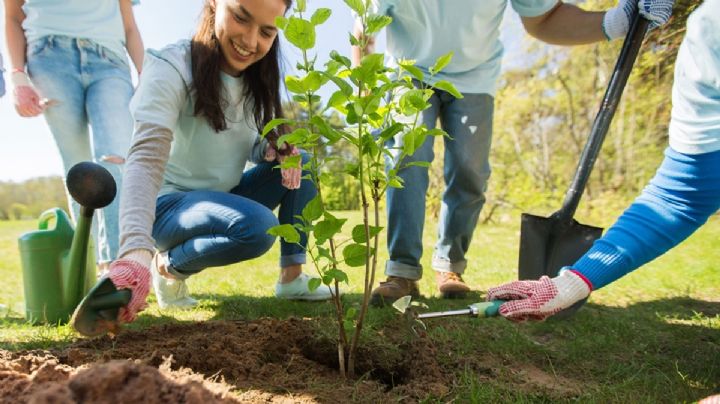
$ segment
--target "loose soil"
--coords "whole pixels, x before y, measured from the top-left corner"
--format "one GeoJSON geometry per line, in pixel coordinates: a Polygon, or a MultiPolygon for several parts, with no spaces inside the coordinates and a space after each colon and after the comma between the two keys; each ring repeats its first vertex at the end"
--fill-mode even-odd
{"type": "MultiPolygon", "coordinates": [[[[426,336],[416,335],[400,326],[381,330],[383,344],[370,342],[364,344],[360,353],[356,380],[344,381],[338,375],[336,345],[327,337],[319,337],[317,323],[313,320],[289,319],[261,319],[253,321],[219,321],[169,324],[138,331],[126,331],[115,337],[81,340],[62,350],[13,352],[0,350],[0,402],[17,403],[126,403],[211,403],[262,402],[267,403],[414,402],[431,397],[447,399],[457,375],[469,367],[482,378],[492,379],[499,371],[490,358],[466,358],[460,361],[441,361],[448,348],[439,346],[426,336]]],[[[546,387],[551,376],[542,375],[540,369],[514,368],[502,363],[503,371],[528,376],[517,383],[530,385],[539,378],[546,387]]],[[[556,391],[567,397],[577,393],[560,385],[556,391]]]]}

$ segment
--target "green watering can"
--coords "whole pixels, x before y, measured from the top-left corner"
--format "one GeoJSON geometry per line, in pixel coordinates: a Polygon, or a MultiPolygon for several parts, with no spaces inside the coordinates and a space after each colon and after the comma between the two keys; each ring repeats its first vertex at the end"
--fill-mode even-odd
{"type": "Polygon", "coordinates": [[[81,300],[96,280],[94,252],[90,240],[90,230],[94,210],[106,206],[112,202],[116,194],[116,184],[108,171],[99,165],[91,162],[81,162],[72,167],[66,176],[66,185],[71,195],[81,206],[77,225],[74,229],[66,213],[59,208],[51,209],[43,213],[39,220],[39,230],[26,233],[18,239],[22,265],[27,319],[32,323],[66,323],[81,300]],[[56,227],[49,229],[49,223],[54,219],[56,227]]]}

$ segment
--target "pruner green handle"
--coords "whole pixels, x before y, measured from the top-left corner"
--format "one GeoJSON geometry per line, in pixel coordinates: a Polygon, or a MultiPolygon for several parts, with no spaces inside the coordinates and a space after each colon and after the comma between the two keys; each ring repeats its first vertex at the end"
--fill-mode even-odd
{"type": "Polygon", "coordinates": [[[469,308],[473,317],[494,317],[499,315],[499,308],[506,301],[500,300],[492,300],[494,301],[474,303],[470,305],[469,308]]]}

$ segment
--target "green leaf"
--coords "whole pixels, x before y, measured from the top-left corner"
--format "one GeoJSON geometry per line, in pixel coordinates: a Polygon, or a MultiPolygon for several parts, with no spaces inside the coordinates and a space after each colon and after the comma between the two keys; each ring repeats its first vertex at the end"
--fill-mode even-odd
{"type": "Polygon", "coordinates": [[[443,70],[450,62],[453,56],[454,52],[452,51],[442,56],[437,59],[435,64],[429,69],[429,73],[430,72],[432,76],[443,70]]]}
{"type": "Polygon", "coordinates": [[[349,96],[353,94],[353,90],[352,86],[342,79],[336,76],[332,75],[322,72],[323,75],[337,85],[340,90],[345,96],[349,96]]]}
{"type": "Polygon", "coordinates": [[[292,155],[286,157],[281,164],[278,165],[279,168],[295,168],[300,167],[302,156],[300,155],[292,155]]]}
{"type": "Polygon", "coordinates": [[[288,19],[286,17],[282,16],[279,16],[275,18],[275,23],[278,29],[284,30],[286,27],[288,23],[288,19]]]}
{"type": "Polygon", "coordinates": [[[326,219],[317,223],[315,226],[314,234],[318,244],[322,244],[336,234],[341,231],[342,227],[347,220],[348,219],[326,219]]]}
{"type": "Polygon", "coordinates": [[[427,137],[427,130],[424,126],[420,126],[415,128],[404,135],[403,140],[403,151],[408,155],[412,155],[419,148],[420,148],[427,137]]]}
{"type": "Polygon", "coordinates": [[[280,136],[277,141],[278,147],[282,147],[285,143],[292,145],[299,145],[305,143],[310,135],[310,132],[305,128],[297,128],[292,132],[288,134],[280,136]]]}
{"type": "Polygon", "coordinates": [[[367,21],[366,34],[370,35],[374,34],[378,32],[383,28],[390,24],[392,22],[392,18],[388,16],[384,15],[373,15],[368,17],[367,21]]]}
{"type": "Polygon", "coordinates": [[[408,72],[411,76],[419,81],[423,81],[424,79],[424,74],[421,69],[413,65],[402,65],[401,63],[400,68],[408,72]]]}
{"type": "MultiPolygon", "coordinates": [[[[357,243],[367,243],[365,231],[365,226],[361,224],[362,225],[357,225],[353,228],[352,233],[352,239],[357,243]]],[[[382,231],[383,227],[369,226],[369,231],[371,239],[382,231]]]]}
{"type": "Polygon", "coordinates": [[[296,229],[292,225],[288,224],[281,224],[268,229],[267,233],[274,236],[280,237],[289,243],[298,243],[300,240],[300,235],[296,229]]]}
{"type": "Polygon", "coordinates": [[[320,72],[316,71],[310,71],[302,80],[303,87],[306,92],[315,92],[320,88],[323,83],[323,79],[320,72]]]}
{"type": "Polygon", "coordinates": [[[368,251],[368,247],[363,245],[357,244],[350,244],[343,249],[343,255],[346,265],[353,267],[357,267],[365,265],[368,251]]]}
{"type": "Polygon", "coordinates": [[[321,134],[327,138],[329,143],[333,143],[337,141],[342,138],[342,135],[328,124],[323,117],[316,115],[311,118],[310,122],[316,127],[321,134]]]}
{"type": "Polygon", "coordinates": [[[275,129],[277,127],[284,124],[292,124],[293,120],[281,118],[275,118],[266,124],[263,130],[262,135],[264,137],[271,131],[275,129]]]}
{"type": "Polygon", "coordinates": [[[290,43],[302,50],[308,50],[314,47],[316,35],[314,25],[308,21],[297,17],[291,16],[288,21],[286,29],[284,30],[285,36],[290,43]]]}
{"type": "Polygon", "coordinates": [[[348,275],[344,272],[338,269],[331,269],[327,271],[326,270],[325,276],[326,275],[332,279],[337,281],[339,282],[343,282],[347,283],[349,282],[348,275]]]}
{"type": "Polygon", "coordinates": [[[351,66],[351,60],[348,58],[340,54],[335,50],[330,51],[330,58],[348,68],[352,67],[351,66]]]}
{"type": "Polygon", "coordinates": [[[433,84],[433,87],[447,92],[454,96],[455,98],[460,99],[464,98],[463,94],[459,92],[453,84],[449,82],[444,80],[441,80],[433,84]]]}
{"type": "Polygon", "coordinates": [[[384,67],[384,54],[375,53],[364,56],[358,66],[352,69],[351,77],[358,82],[364,82],[370,85],[374,84],[377,75],[384,67]]]}
{"type": "Polygon", "coordinates": [[[347,115],[347,109],[344,107],[348,100],[348,98],[342,91],[338,90],[332,94],[328,102],[328,106],[335,109],[343,115],[347,115]]]}
{"type": "Polygon", "coordinates": [[[320,287],[322,283],[322,279],[313,277],[309,279],[308,284],[308,288],[311,292],[314,291],[320,287]]]}
{"type": "Polygon", "coordinates": [[[285,84],[287,89],[291,92],[297,94],[305,94],[305,89],[302,80],[295,76],[291,75],[287,75],[285,78],[285,84]]]}
{"type": "Polygon", "coordinates": [[[394,176],[388,180],[388,186],[394,188],[399,188],[397,189],[404,188],[404,186],[400,177],[394,176]]]}
{"type": "Polygon", "coordinates": [[[399,123],[394,123],[388,127],[382,130],[382,131],[379,136],[383,141],[386,141],[393,137],[398,133],[404,128],[404,125],[403,125],[399,123]]]}
{"type": "Polygon", "coordinates": [[[357,309],[353,307],[349,307],[346,312],[345,317],[347,320],[354,320],[357,315],[357,309]]]}
{"type": "Polygon", "coordinates": [[[319,195],[317,195],[311,200],[306,204],[302,211],[302,216],[306,224],[310,224],[314,221],[321,217],[323,212],[321,199],[319,195]]]}
{"type": "Polygon", "coordinates": [[[304,12],[306,9],[306,0],[297,0],[296,3],[296,10],[299,12],[304,12]]]}
{"type": "Polygon", "coordinates": [[[332,11],[328,8],[318,8],[313,14],[311,18],[311,23],[315,25],[319,25],[323,23],[329,18],[332,13],[332,11]]]}
{"type": "Polygon", "coordinates": [[[365,14],[366,8],[363,0],[344,0],[344,1],[353,11],[359,15],[361,15],[365,14]]]}

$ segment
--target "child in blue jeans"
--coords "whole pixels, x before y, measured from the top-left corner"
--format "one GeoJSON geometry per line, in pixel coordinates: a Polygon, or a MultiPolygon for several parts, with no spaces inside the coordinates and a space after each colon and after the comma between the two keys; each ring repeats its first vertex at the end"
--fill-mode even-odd
{"type": "MultiPolygon", "coordinates": [[[[129,147],[133,124],[128,107],[133,88],[126,52],[129,54],[138,73],[142,69],[143,45],[133,15],[132,6],[138,0],[5,0],[5,20],[15,107],[20,116],[31,117],[43,114],[58,147],[66,173],[75,164],[82,161],[95,161],[111,173],[119,188],[122,184],[122,166],[129,147]]],[[[102,271],[118,255],[118,221],[119,201],[117,200],[98,212],[97,228],[93,230],[98,262],[102,271]]],[[[70,199],[69,204],[76,219],[79,214],[79,206],[70,199]]]]}

